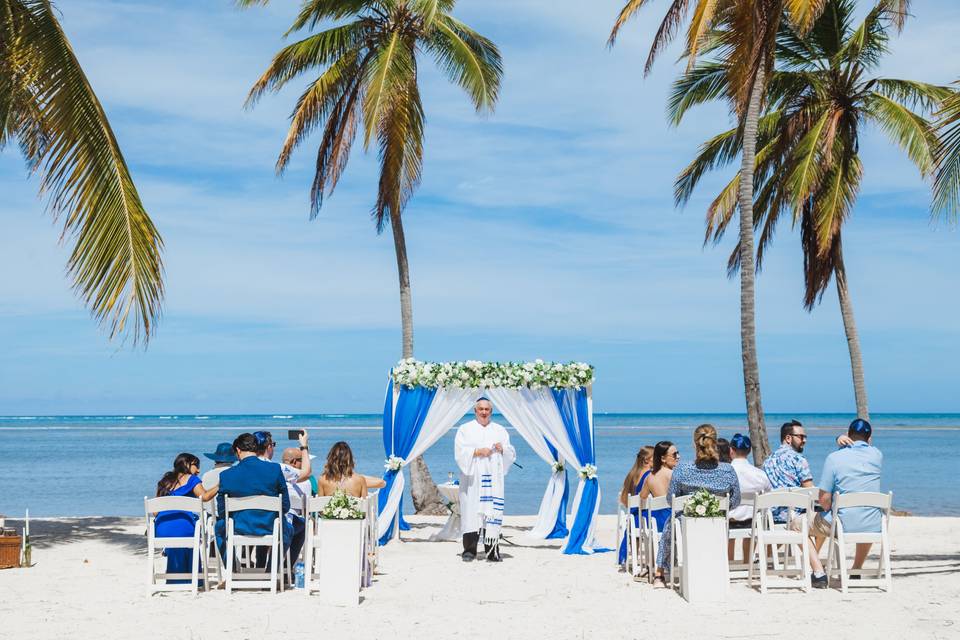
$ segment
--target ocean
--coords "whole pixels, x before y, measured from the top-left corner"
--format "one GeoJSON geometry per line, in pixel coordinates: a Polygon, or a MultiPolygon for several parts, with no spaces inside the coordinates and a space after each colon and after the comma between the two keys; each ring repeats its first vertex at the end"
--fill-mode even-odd
{"type": "MultiPolygon", "coordinates": [[[[214,451],[218,442],[231,440],[242,431],[270,430],[281,451],[290,429],[308,428],[318,470],[331,444],[342,439],[352,446],[360,472],[380,476],[384,460],[379,414],[328,414],[318,415],[0,416],[0,449],[5,453],[0,469],[0,513],[19,518],[28,507],[32,516],[116,516],[143,515],[143,497],[154,495],[157,482],[179,452],[190,452],[201,458],[203,471],[213,465],[202,453],[214,451]]],[[[960,493],[946,489],[955,485],[953,460],[947,452],[960,448],[960,414],[874,414],[874,444],[884,452],[883,491],[894,491],[894,507],[918,515],[960,515],[960,493]]],[[[594,415],[598,474],[602,490],[601,513],[615,513],[618,491],[639,447],[662,440],[673,440],[685,460],[692,459],[691,431],[702,422],[712,422],[727,439],[737,431],[747,433],[743,414],[627,414],[599,413],[594,415]]],[[[507,478],[507,514],[536,514],[550,471],[515,431],[510,431],[522,469],[514,467],[507,478]]],[[[792,418],[802,420],[810,437],[805,452],[817,483],[825,456],[835,449],[835,439],[853,416],[845,414],[768,414],[766,420],[772,443],[778,439],[779,424],[792,418]]],[[[454,431],[450,431],[424,455],[435,482],[444,482],[456,469],[452,454],[454,431]]],[[[570,471],[571,493],[578,478],[570,471]]],[[[404,511],[411,511],[411,500],[404,498],[404,511]]],[[[501,415],[494,419],[506,424],[501,415]]]]}

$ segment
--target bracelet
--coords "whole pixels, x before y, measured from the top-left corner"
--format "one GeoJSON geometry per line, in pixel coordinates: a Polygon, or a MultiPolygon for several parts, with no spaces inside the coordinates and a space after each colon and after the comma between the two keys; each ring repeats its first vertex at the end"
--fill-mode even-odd
{"type": "Polygon", "coordinates": [[[307,451],[309,450],[308,446],[300,446],[299,449],[303,451],[307,451]]]}

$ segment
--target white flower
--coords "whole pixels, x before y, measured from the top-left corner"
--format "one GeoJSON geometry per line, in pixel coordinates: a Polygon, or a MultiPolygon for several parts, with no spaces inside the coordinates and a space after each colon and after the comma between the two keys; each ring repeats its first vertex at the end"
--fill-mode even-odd
{"type": "Polygon", "coordinates": [[[400,471],[405,463],[404,459],[398,456],[393,455],[389,456],[384,465],[384,468],[391,471],[400,471]]]}
{"type": "Polygon", "coordinates": [[[707,510],[705,505],[701,504],[697,505],[695,510],[698,515],[703,516],[705,515],[707,510]]]}

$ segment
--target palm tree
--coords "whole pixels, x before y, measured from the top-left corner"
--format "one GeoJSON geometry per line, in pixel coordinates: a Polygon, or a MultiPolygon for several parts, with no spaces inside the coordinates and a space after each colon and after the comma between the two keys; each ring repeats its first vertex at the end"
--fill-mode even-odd
{"type": "MultiPolygon", "coordinates": [[[[851,215],[861,185],[862,165],[859,153],[859,133],[869,123],[886,133],[906,154],[924,176],[931,174],[936,143],[933,127],[917,110],[928,112],[952,94],[947,88],[915,81],[871,76],[886,51],[890,32],[897,18],[889,6],[876,6],[859,25],[853,24],[854,0],[831,0],[809,33],[804,38],[785,25],[781,27],[776,55],[778,63],[771,75],[765,100],[767,108],[759,122],[759,152],[755,178],[757,190],[754,223],[760,230],[756,264],[760,265],[781,215],[788,210],[801,229],[805,280],[804,307],[810,311],[820,300],[834,277],[849,350],[858,416],[868,419],[869,413],[861,353],[842,250],[842,225],[851,215]]],[[[690,107],[722,96],[727,79],[726,65],[720,60],[699,63],[674,84],[670,105],[671,118],[678,123],[690,107]]],[[[731,129],[709,140],[677,180],[675,195],[678,205],[686,204],[704,172],[733,163],[743,139],[738,129],[731,129]]],[[[720,240],[734,213],[732,193],[740,181],[736,175],[708,208],[706,242],[720,240]]],[[[735,251],[728,264],[732,271],[738,269],[739,252],[735,251]]]]}
{"type": "MultiPolygon", "coordinates": [[[[380,161],[380,179],[372,215],[378,234],[390,221],[395,247],[400,289],[403,358],[413,358],[412,297],[401,212],[421,180],[424,115],[418,82],[418,53],[429,53],[449,80],[465,90],[478,113],[491,112],[498,96],[502,72],[501,57],[495,44],[450,15],[456,0],[304,0],[299,14],[288,34],[329,21],[347,21],[315,33],[282,49],[250,91],[247,104],[254,104],[266,91],[278,91],[294,78],[314,70],[321,70],[297,101],[288,134],[276,165],[278,173],[283,173],[293,152],[316,128],[322,128],[311,195],[311,218],[318,213],[325,195],[331,194],[343,172],[358,129],[362,129],[365,150],[376,139],[380,161]]],[[[419,457],[411,466],[411,490],[418,513],[427,510],[446,511],[424,462],[419,457]]],[[[240,0],[241,5],[264,4],[269,0],[240,0]]]]}
{"type": "MultiPolygon", "coordinates": [[[[753,235],[754,172],[756,163],[757,130],[768,74],[773,65],[778,31],[784,19],[799,35],[807,32],[823,11],[824,0],[672,0],[656,34],[647,59],[645,71],[649,72],[656,58],[672,40],[687,14],[692,12],[684,52],[690,70],[695,64],[701,49],[721,45],[727,66],[725,88],[743,136],[740,145],[741,165],[738,184],[734,196],[739,213],[739,255],[741,295],[741,348],[746,406],[755,464],[761,464],[770,452],[761,401],[759,371],[756,349],[754,240],[753,235]],[[714,38],[720,25],[726,25],[723,43],[715,43],[714,38]]],[[[627,0],[613,27],[608,42],[612,47],[622,26],[652,0],[627,0]]],[[[901,23],[911,0],[880,0],[880,4],[890,7],[901,23]]]]}
{"type": "Polygon", "coordinates": [[[153,333],[160,314],[164,288],[160,235],[145,210],[101,104],[94,93],[48,0],[0,0],[0,149],[16,140],[31,171],[40,174],[40,194],[46,196],[47,208],[55,219],[63,219],[63,237],[74,241],[67,266],[75,290],[111,338],[120,335],[145,344],[153,333]]]}
{"type": "MultiPolygon", "coordinates": [[[[936,157],[936,166],[934,180],[934,211],[947,211],[954,216],[960,207],[960,92],[954,92],[944,103],[938,114],[937,126],[940,136],[936,157]]],[[[960,86],[959,80],[955,85],[960,86]]]]}

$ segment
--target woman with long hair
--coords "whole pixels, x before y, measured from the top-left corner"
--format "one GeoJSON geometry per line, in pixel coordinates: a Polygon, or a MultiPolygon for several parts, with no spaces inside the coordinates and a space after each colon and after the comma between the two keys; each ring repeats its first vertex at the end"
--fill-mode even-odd
{"type": "MultiPolygon", "coordinates": [[[[666,496],[674,469],[679,462],[680,455],[675,445],[670,441],[659,441],[654,448],[653,458],[649,476],[645,480],[640,492],[641,499],[666,496]]],[[[672,511],[668,508],[653,510],[650,515],[655,519],[657,530],[662,532],[665,524],[669,518],[672,511]]]]}
{"type": "MultiPolygon", "coordinates": [[[[624,506],[628,506],[628,497],[639,493],[650,472],[655,447],[647,445],[642,447],[637,453],[634,464],[624,481],[620,496],[620,503],[624,506]]],[[[626,529],[619,548],[619,561],[621,565],[625,563],[627,554],[626,541],[626,529]]],[[[640,514],[637,508],[630,508],[630,516],[634,518],[634,526],[639,527],[639,520],[640,514]]]]}
{"type": "Polygon", "coordinates": [[[352,496],[362,498],[367,496],[367,485],[364,475],[355,473],[355,462],[351,447],[345,442],[341,441],[334,444],[329,451],[323,473],[319,480],[319,494],[325,496],[333,495],[339,489],[352,496]]]}
{"type": "MultiPolygon", "coordinates": [[[[717,444],[717,432],[712,424],[702,424],[694,430],[693,438],[695,461],[678,464],[673,472],[667,494],[668,502],[672,502],[673,497],[692,494],[701,488],[719,496],[728,496],[730,510],[740,504],[740,491],[737,476],[732,466],[728,463],[721,462],[717,444]]],[[[658,576],[654,584],[654,588],[665,588],[664,576],[670,556],[670,527],[675,524],[669,519],[661,537],[657,560],[658,576]]]]}
{"type": "MultiPolygon", "coordinates": [[[[180,453],[174,460],[173,469],[165,473],[157,484],[156,497],[173,496],[194,497],[208,502],[216,494],[218,486],[205,491],[198,476],[200,465],[200,459],[191,453],[180,453]]],[[[155,519],[155,533],[157,537],[192,537],[198,517],[194,513],[178,510],[159,511],[155,519]]],[[[167,560],[166,573],[189,573],[191,569],[191,549],[166,549],[165,553],[167,560]]],[[[166,580],[170,584],[190,582],[189,580],[166,580]]]]}

